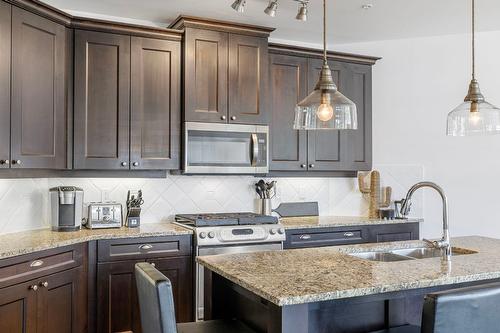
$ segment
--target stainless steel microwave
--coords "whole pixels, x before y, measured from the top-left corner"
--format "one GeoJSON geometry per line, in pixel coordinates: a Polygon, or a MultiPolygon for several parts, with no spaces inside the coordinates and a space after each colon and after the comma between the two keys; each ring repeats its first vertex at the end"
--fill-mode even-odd
{"type": "Polygon", "coordinates": [[[207,123],[186,122],[184,125],[184,141],[183,172],[186,174],[266,174],[269,170],[268,164],[269,131],[268,126],[254,125],[207,123]]]}

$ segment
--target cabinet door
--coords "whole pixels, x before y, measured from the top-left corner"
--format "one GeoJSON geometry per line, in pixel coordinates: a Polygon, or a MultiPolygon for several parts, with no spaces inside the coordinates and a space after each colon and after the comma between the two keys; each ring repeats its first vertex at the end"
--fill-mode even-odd
{"type": "Polygon", "coordinates": [[[193,280],[192,267],[193,265],[191,257],[174,257],[176,258],[171,258],[149,261],[171,281],[173,288],[173,293],[177,322],[188,322],[193,321],[194,308],[193,305],[193,280]]]}
{"type": "Polygon", "coordinates": [[[11,117],[11,160],[20,162],[12,163],[12,167],[33,168],[62,169],[66,168],[66,112],[65,103],[66,84],[65,80],[66,56],[66,32],[65,27],[16,7],[12,7],[12,84],[11,117]]]}
{"type": "Polygon", "coordinates": [[[130,158],[132,169],[179,169],[180,127],[180,43],[171,41],[132,37],[131,44],[131,146],[130,158]]]}
{"type": "Polygon", "coordinates": [[[307,135],[306,131],[293,130],[294,114],[294,110],[297,103],[307,96],[307,79],[308,81],[307,70],[308,62],[307,58],[301,57],[271,54],[269,58],[270,76],[270,90],[271,96],[270,109],[271,113],[270,130],[270,171],[306,171],[307,167],[307,135]]]}
{"type": "Polygon", "coordinates": [[[213,122],[227,122],[228,107],[227,102],[228,62],[228,34],[221,32],[186,28],[185,37],[185,63],[184,88],[186,93],[184,94],[185,110],[184,115],[186,121],[213,122]]]}
{"type": "Polygon", "coordinates": [[[10,75],[11,67],[11,6],[4,1],[0,1],[0,168],[8,168],[10,164],[10,87],[11,79],[10,75]]]}
{"type": "Polygon", "coordinates": [[[354,64],[344,64],[346,74],[345,75],[348,79],[347,84],[343,93],[357,105],[357,111],[358,129],[354,130],[344,131],[341,138],[342,142],[342,146],[345,150],[344,169],[356,171],[361,170],[371,170],[372,166],[372,73],[371,66],[354,64]]]}
{"type": "Polygon", "coordinates": [[[76,30],[75,35],[74,120],[74,169],[128,169],[129,157],[129,107],[130,85],[130,37],[122,35],[76,30]]]}
{"type": "Polygon", "coordinates": [[[267,100],[266,96],[268,83],[268,44],[266,38],[229,34],[229,121],[233,123],[254,124],[267,124],[268,119],[267,100]]]}
{"type": "Polygon", "coordinates": [[[138,261],[121,261],[123,262],[105,263],[99,263],[97,270],[97,321],[98,333],[130,332],[137,333],[141,332],[139,308],[137,296],[136,284],[134,274],[134,266],[138,261]]]}
{"type": "Polygon", "coordinates": [[[86,280],[83,274],[83,268],[82,267],[51,275],[40,279],[38,294],[38,310],[37,333],[82,333],[87,332],[87,297],[86,280]]]}
{"type": "Polygon", "coordinates": [[[30,289],[34,282],[29,282],[16,285],[6,288],[0,289],[0,332],[19,333],[36,333],[36,327],[37,305],[36,307],[37,292],[30,289]]]}
{"type": "MultiPolygon", "coordinates": [[[[308,167],[309,171],[335,171],[340,170],[344,171],[343,158],[343,142],[341,136],[341,131],[337,130],[322,130],[318,131],[308,131],[308,167]]],[[[321,59],[310,59],[309,64],[309,72],[308,91],[311,92],[318,81],[323,62],[321,59]]],[[[344,93],[343,89],[346,89],[346,74],[341,65],[335,62],[329,62],[329,66],[332,71],[333,78],[339,90],[344,93]]]]}

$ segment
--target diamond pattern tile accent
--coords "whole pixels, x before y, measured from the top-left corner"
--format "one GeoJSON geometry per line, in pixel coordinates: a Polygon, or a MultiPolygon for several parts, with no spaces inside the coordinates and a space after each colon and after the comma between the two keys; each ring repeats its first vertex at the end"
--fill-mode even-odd
{"type": "MultiPolygon", "coordinates": [[[[142,223],[155,223],[171,219],[177,213],[256,211],[257,203],[254,185],[259,179],[249,176],[188,176],[170,175],[164,179],[138,179],[84,178],[18,179],[0,180],[0,233],[8,233],[17,231],[47,227],[49,223],[48,189],[55,186],[72,185],[84,188],[85,202],[106,200],[117,201],[125,205],[127,190],[143,189],[144,201],[142,213],[142,223]]],[[[273,200],[273,207],[278,206],[281,202],[318,201],[321,215],[366,216],[368,209],[368,202],[358,190],[356,179],[346,178],[277,178],[277,187],[276,196],[273,200]]],[[[383,184],[393,186],[393,200],[401,198],[412,184],[423,179],[424,172],[422,166],[414,165],[376,165],[375,168],[381,172],[383,184]]],[[[423,216],[423,194],[418,192],[412,210],[412,215],[423,216]]]]}

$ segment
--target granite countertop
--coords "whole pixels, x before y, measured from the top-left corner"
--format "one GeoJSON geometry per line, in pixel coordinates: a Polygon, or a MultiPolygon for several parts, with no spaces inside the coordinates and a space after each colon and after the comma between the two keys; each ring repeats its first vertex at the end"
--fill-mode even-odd
{"type": "Polygon", "coordinates": [[[453,256],[451,262],[437,258],[433,258],[392,262],[379,262],[366,260],[347,255],[346,253],[370,251],[374,250],[379,251],[427,246],[423,241],[413,241],[314,248],[226,255],[198,257],[198,262],[204,266],[269,301],[279,306],[298,304],[370,295],[387,292],[413,289],[500,278],[500,240],[489,238],[472,236],[451,239],[453,246],[479,252],[475,254],[453,256]]]}
{"type": "Polygon", "coordinates": [[[387,224],[396,224],[416,222],[423,222],[423,219],[415,218],[390,220],[376,219],[372,219],[365,217],[327,216],[309,216],[305,217],[296,217],[280,218],[280,223],[284,225],[285,229],[301,229],[310,228],[333,227],[340,227],[366,225],[387,224]]]}
{"type": "Polygon", "coordinates": [[[166,223],[150,224],[144,224],[137,228],[128,228],[124,227],[115,229],[99,229],[91,230],[83,228],[79,231],[69,232],[58,232],[47,229],[29,231],[0,235],[0,259],[4,259],[10,257],[70,245],[94,240],[105,239],[132,238],[192,234],[192,231],[168,222],[166,223]]]}

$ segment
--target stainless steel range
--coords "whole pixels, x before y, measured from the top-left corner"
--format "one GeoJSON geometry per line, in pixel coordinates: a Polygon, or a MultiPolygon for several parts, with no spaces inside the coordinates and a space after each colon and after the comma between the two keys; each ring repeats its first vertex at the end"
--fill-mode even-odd
{"type": "MultiPolygon", "coordinates": [[[[281,250],[285,239],[285,230],[279,222],[278,218],[273,216],[269,216],[252,213],[230,213],[228,214],[180,214],[175,217],[176,223],[182,226],[193,230],[194,236],[194,253],[198,256],[223,254],[238,253],[246,253],[269,250],[281,250]]],[[[195,275],[196,281],[196,297],[195,302],[197,319],[202,321],[204,313],[204,289],[205,287],[203,267],[196,263],[195,275]]]]}

